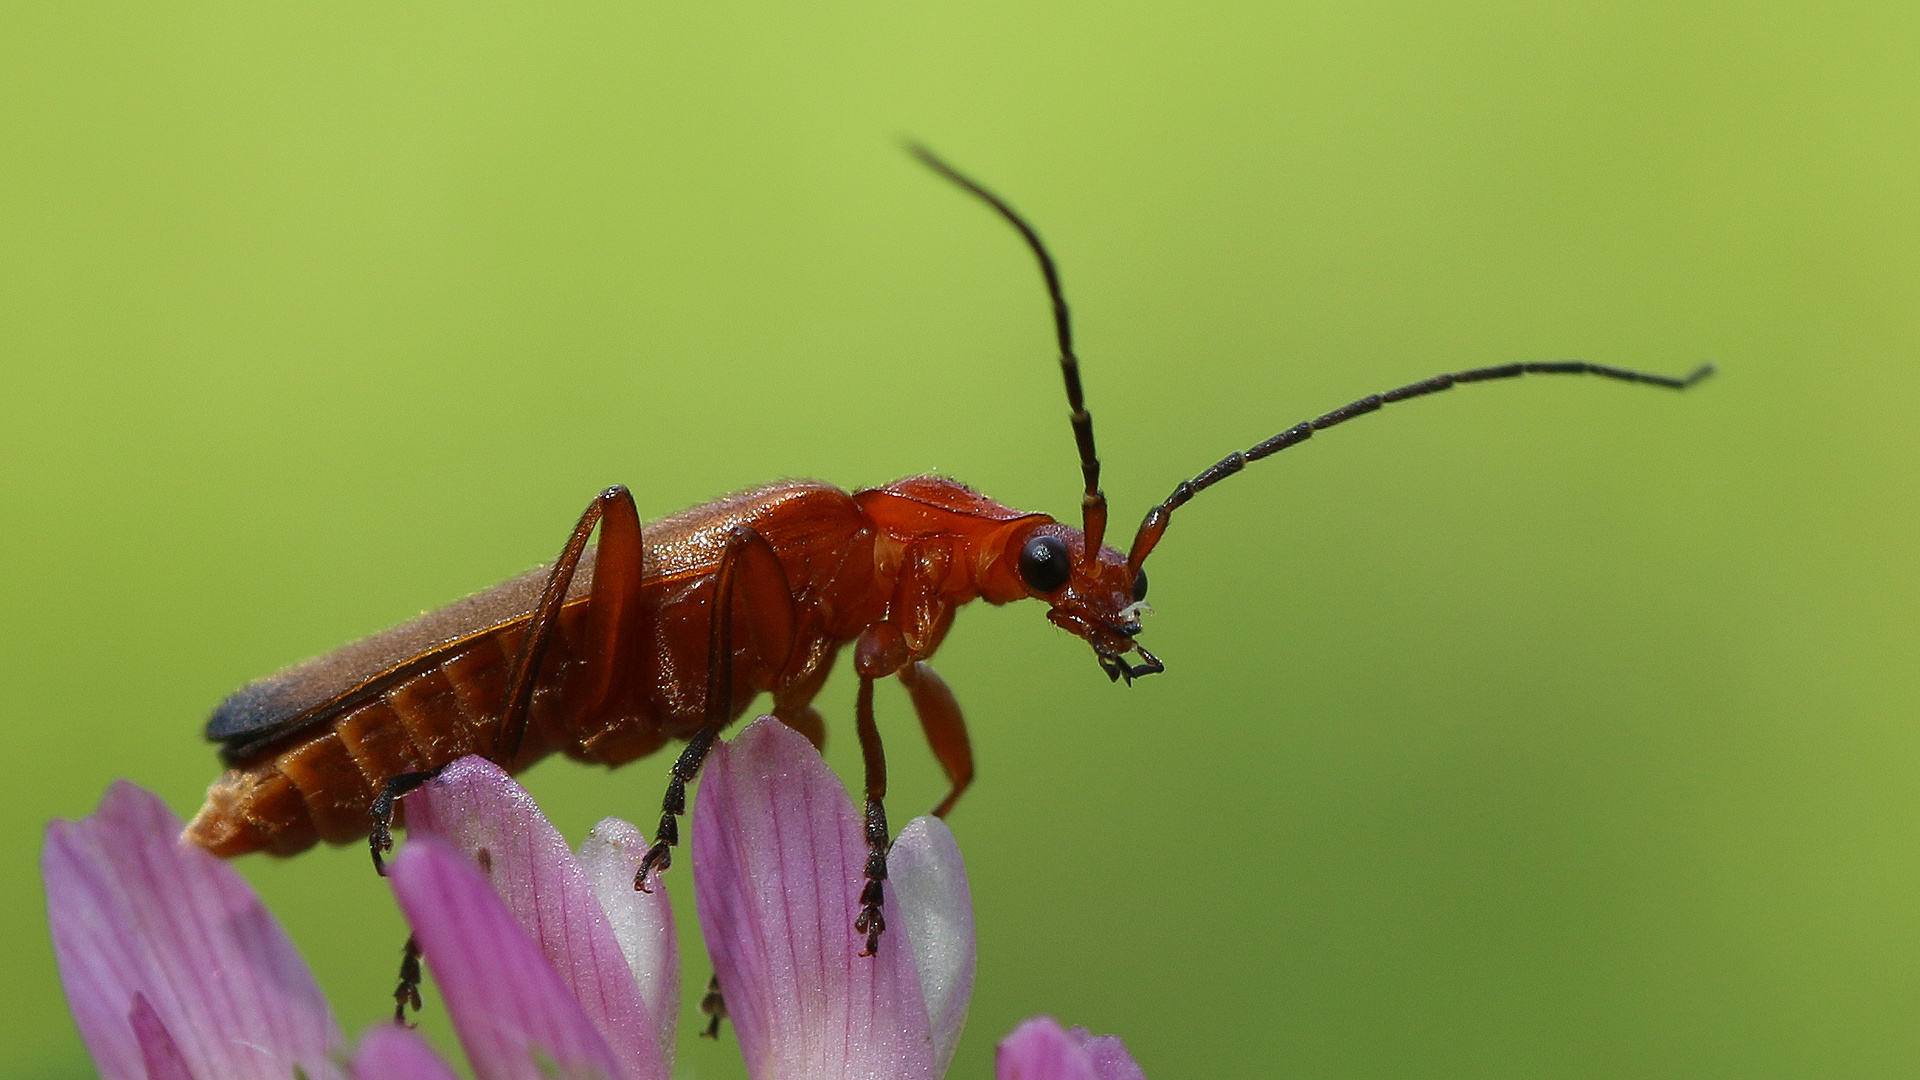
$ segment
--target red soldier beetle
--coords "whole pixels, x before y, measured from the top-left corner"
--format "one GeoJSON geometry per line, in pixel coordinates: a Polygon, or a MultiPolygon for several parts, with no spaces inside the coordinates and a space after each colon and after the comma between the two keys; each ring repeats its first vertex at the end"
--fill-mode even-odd
{"type": "Polygon", "coordinates": [[[634,883],[669,867],[689,784],[716,738],[761,693],[772,694],[773,714],[820,744],[825,722],[812,705],[842,647],[852,643],[859,685],[855,721],[864,762],[868,856],[857,928],[873,954],[885,929],[881,909],[890,836],[885,815],[886,765],[872,705],[875,680],[899,676],[951,789],[933,813],[944,816],[974,779],[970,745],[958,700],[929,666],[961,603],[1043,599],[1051,621],[1087,641],[1109,679],[1129,681],[1165,669],[1137,639],[1148,584],[1143,567],[1180,506],[1242,468],[1382,406],[1472,383],[1536,374],[1581,374],[1683,390],[1711,374],[1711,364],[1679,378],[1577,361],[1522,362],[1444,374],[1355,401],[1226,457],[1179,486],[1145,516],[1126,553],[1104,543],[1108,512],[1060,275],[1035,230],[1002,199],[918,146],[919,160],[988,205],[1018,231],[1038,262],[1048,292],[1083,480],[1080,528],[1005,506],[952,480],[925,475],[851,493],[814,481],[783,481],[719,499],[643,528],[627,488],[609,488],[588,505],[555,563],[383,633],[249,685],[219,705],[205,728],[228,767],[185,836],[224,857],[260,850],[292,855],[321,840],[339,844],[368,836],[378,866],[399,796],[460,756],[480,752],[513,772],[554,751],[613,767],[654,752],[672,738],[687,741],[672,767],[658,830],[634,883]]]}

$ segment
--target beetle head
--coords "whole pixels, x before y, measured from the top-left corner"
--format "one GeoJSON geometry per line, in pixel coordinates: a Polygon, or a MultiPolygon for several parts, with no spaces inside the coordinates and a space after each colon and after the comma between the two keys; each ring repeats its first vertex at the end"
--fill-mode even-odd
{"type": "Polygon", "coordinates": [[[1129,564],[1126,556],[1111,547],[1101,546],[1089,554],[1085,533],[1053,521],[1014,534],[1003,556],[1014,570],[1027,594],[1050,605],[1049,620],[1085,639],[1093,649],[1099,664],[1112,680],[1127,680],[1165,670],[1160,661],[1134,640],[1141,630],[1140,614],[1150,610],[1145,603],[1147,580],[1143,570],[1129,564]],[[1124,658],[1128,652],[1137,652],[1142,662],[1135,665],[1124,658]]]}

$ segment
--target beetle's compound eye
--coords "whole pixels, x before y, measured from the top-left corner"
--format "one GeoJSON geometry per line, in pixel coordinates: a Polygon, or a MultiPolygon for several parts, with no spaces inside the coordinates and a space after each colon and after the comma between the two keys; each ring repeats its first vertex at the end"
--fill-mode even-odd
{"type": "Polygon", "coordinates": [[[1055,535],[1041,535],[1029,540],[1024,546],[1019,559],[1019,571],[1024,583],[1037,592],[1050,594],[1067,583],[1071,574],[1070,554],[1065,543],[1055,535]]]}
{"type": "Polygon", "coordinates": [[[1143,568],[1137,570],[1133,588],[1133,598],[1135,602],[1140,602],[1145,600],[1148,590],[1148,580],[1143,568]]]}

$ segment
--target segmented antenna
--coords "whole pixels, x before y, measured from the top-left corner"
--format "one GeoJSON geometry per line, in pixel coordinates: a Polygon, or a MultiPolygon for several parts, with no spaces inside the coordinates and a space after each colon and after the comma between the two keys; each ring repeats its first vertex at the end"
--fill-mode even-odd
{"type": "Polygon", "coordinates": [[[1164,533],[1172,512],[1205,489],[1242,470],[1248,464],[1310,439],[1315,433],[1379,409],[1383,405],[1448,390],[1457,384],[1489,381],[1533,374],[1594,375],[1624,381],[1684,390],[1714,373],[1713,364],[1703,364],[1684,378],[1641,372],[1581,361],[1553,361],[1512,363],[1441,375],[1361,399],[1309,421],[1299,423],[1245,451],[1232,453],[1190,480],[1181,482],[1167,499],[1147,513],[1133,543],[1127,563],[1136,572],[1164,533]]]}
{"type": "Polygon", "coordinates": [[[1038,261],[1051,300],[1062,371],[1071,412],[1071,422],[1078,449],[1085,486],[1082,505],[1085,546],[1082,552],[1083,563],[1094,560],[1102,543],[1107,517],[1107,501],[1099,486],[1100,464],[1096,454],[1091,415],[1085,407],[1077,355],[1074,350],[1069,314],[1055,263],[1034,228],[998,196],[942,160],[921,144],[909,143],[907,148],[919,160],[945,178],[988,204],[1019,231],[1038,261]]]}

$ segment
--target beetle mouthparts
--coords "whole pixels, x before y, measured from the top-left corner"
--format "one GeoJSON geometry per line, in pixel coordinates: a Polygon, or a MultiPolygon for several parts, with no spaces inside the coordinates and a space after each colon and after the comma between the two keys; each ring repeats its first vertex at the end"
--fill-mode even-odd
{"type": "Polygon", "coordinates": [[[1096,660],[1112,682],[1124,679],[1130,685],[1135,678],[1165,671],[1163,663],[1155,656],[1143,647],[1135,646],[1144,662],[1137,665],[1130,664],[1120,655],[1096,650],[1096,660]]]}

